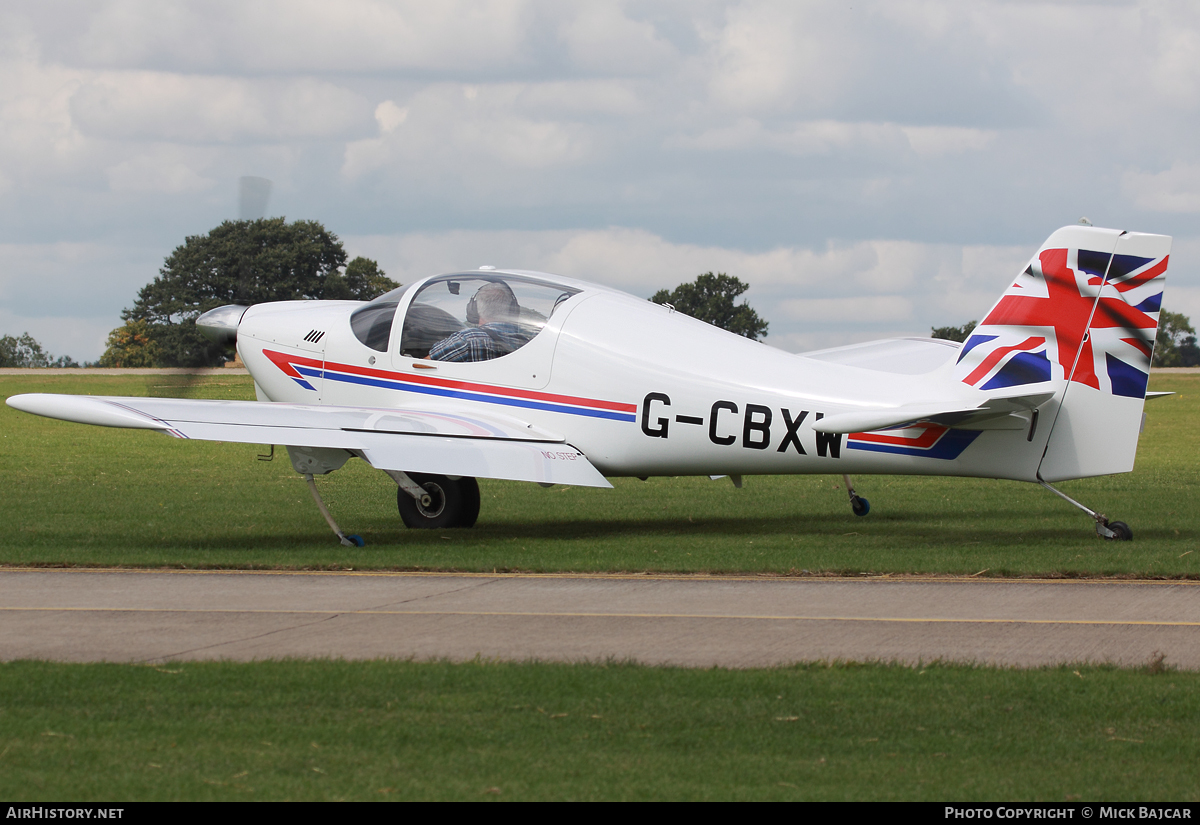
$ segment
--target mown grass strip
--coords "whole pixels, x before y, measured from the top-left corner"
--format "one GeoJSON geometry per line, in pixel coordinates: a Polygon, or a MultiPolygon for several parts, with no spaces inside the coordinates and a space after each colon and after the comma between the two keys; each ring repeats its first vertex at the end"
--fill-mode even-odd
{"type": "Polygon", "coordinates": [[[1165,671],[1157,661],[1135,671],[1090,667],[1021,671],[942,666],[812,665],[766,670],[688,670],[627,665],[287,661],[254,663],[175,663],[157,666],[0,663],[0,796],[12,801],[452,799],[927,800],[1195,800],[1200,793],[1195,766],[1200,763],[1200,675],[1165,671]]]}
{"type": "MultiPolygon", "coordinates": [[[[401,525],[395,511],[395,484],[358,460],[318,482],[340,524],[367,539],[367,548],[343,548],[333,539],[282,450],[271,463],[256,460],[257,446],[185,442],[143,432],[110,430],[41,419],[0,406],[0,490],[6,503],[6,530],[0,531],[0,563],[318,569],[332,568],[491,571],[634,571],[812,574],[911,573],[985,575],[1193,577],[1200,575],[1200,509],[1191,505],[1200,495],[1200,375],[1155,375],[1150,387],[1179,394],[1147,403],[1148,421],[1134,474],[1064,483],[1063,490],[1134,528],[1133,543],[1098,541],[1087,517],[1034,485],[973,479],[865,476],[855,482],[872,503],[871,515],[856,519],[849,510],[839,476],[749,477],[744,490],[701,478],[616,479],[614,491],[482,481],[483,509],[473,530],[411,531],[401,525]]],[[[50,375],[0,377],[1,393],[40,392],[252,398],[252,386],[245,376],[58,376],[50,375]]]]}

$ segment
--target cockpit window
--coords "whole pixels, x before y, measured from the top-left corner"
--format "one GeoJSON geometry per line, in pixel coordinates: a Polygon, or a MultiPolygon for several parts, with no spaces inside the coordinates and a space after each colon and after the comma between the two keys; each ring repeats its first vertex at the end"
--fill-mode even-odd
{"type": "Polygon", "coordinates": [[[350,318],[351,328],[358,340],[372,349],[382,352],[387,352],[393,320],[398,306],[398,302],[372,302],[354,311],[350,318]]]}
{"type": "Polygon", "coordinates": [[[398,287],[376,298],[353,312],[350,317],[352,331],[359,341],[372,349],[382,352],[387,352],[392,325],[397,308],[405,293],[411,289],[410,285],[398,287]]]}
{"type": "Polygon", "coordinates": [[[412,284],[406,286],[404,285],[399,286],[373,299],[370,303],[397,303],[401,300],[402,296],[412,288],[412,284]]]}
{"type": "Polygon", "coordinates": [[[538,334],[558,306],[580,291],[572,288],[503,274],[464,273],[460,275],[446,276],[430,281],[415,295],[405,318],[400,351],[405,356],[444,361],[482,361],[504,356],[522,347],[538,334]]]}

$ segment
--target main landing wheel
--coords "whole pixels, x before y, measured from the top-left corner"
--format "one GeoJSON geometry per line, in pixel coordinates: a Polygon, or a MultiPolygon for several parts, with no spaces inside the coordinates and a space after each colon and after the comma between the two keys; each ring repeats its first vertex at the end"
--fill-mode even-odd
{"type": "Polygon", "coordinates": [[[441,529],[473,526],[478,516],[480,501],[478,485],[473,477],[465,477],[455,480],[442,475],[409,473],[409,477],[429,494],[430,501],[427,506],[414,499],[402,489],[398,489],[397,504],[400,516],[407,527],[422,529],[441,529]]]}
{"type": "Polygon", "coordinates": [[[851,498],[851,504],[854,515],[859,516],[866,516],[870,510],[870,502],[866,499],[856,495],[851,498]]]}

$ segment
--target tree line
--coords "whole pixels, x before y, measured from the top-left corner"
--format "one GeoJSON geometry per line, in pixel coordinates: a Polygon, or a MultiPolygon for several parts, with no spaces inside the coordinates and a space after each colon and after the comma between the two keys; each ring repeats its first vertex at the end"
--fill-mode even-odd
{"type": "Polygon", "coordinates": [[[18,337],[7,335],[0,337],[0,368],[76,368],[82,366],[68,356],[55,357],[43,349],[42,345],[27,332],[18,337]]]}

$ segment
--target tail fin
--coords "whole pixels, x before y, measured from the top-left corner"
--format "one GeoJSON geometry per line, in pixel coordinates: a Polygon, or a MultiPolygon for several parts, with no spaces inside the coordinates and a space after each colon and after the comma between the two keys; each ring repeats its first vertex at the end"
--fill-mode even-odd
{"type": "Polygon", "coordinates": [[[1020,386],[1025,393],[1052,386],[1057,397],[1042,411],[1051,432],[1038,474],[1046,481],[1132,471],[1172,238],[1074,225],[1055,231],[962,347],[954,375],[957,380],[985,391],[1020,386]]]}

